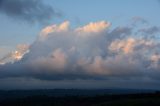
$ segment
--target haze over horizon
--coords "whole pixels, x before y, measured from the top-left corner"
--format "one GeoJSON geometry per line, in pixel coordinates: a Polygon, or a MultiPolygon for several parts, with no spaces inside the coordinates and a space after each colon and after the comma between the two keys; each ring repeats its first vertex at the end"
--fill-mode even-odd
{"type": "Polygon", "coordinates": [[[158,14],[160,9],[160,0],[123,0],[119,1],[115,0],[83,0],[79,1],[71,0],[0,0],[0,80],[0,89],[33,89],[72,88],[94,89],[95,88],[103,89],[112,88],[146,89],[160,89],[160,20],[160,15],[158,14]]]}

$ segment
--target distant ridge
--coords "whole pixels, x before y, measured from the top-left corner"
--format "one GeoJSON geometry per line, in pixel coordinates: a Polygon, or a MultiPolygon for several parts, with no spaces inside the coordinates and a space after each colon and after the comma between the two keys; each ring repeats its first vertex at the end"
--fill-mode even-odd
{"type": "Polygon", "coordinates": [[[131,94],[148,93],[154,93],[158,91],[154,90],[148,90],[126,89],[38,89],[36,90],[0,90],[0,100],[16,98],[22,98],[30,96],[47,96],[56,97],[73,96],[95,96],[112,95],[127,94],[131,94]]]}

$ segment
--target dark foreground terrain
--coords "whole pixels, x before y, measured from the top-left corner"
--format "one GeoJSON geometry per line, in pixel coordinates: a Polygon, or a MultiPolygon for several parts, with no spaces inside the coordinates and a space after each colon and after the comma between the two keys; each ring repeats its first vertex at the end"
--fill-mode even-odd
{"type": "MultiPolygon", "coordinates": [[[[91,91],[88,95],[87,92],[85,90],[81,91],[77,90],[73,91],[75,90],[52,90],[53,91],[48,90],[50,91],[42,91],[37,91],[36,93],[32,91],[10,91],[2,92],[1,90],[0,95],[1,99],[0,100],[0,106],[160,106],[160,93],[158,92],[154,92],[144,93],[146,92],[140,93],[124,93],[110,94],[104,93],[104,96],[103,94],[95,93],[92,94],[91,91]],[[52,93],[56,93],[57,91],[57,95],[49,94],[52,93]],[[15,95],[12,94],[17,94],[17,98],[15,95]],[[58,95],[58,92],[62,94],[58,95]],[[64,92],[68,91],[65,94],[64,92]],[[68,93],[68,92],[72,92],[73,93],[68,93]],[[80,94],[82,93],[83,95],[80,94]],[[79,96],[78,94],[79,92],[79,96]]],[[[107,89],[106,92],[108,91],[107,89]]]]}

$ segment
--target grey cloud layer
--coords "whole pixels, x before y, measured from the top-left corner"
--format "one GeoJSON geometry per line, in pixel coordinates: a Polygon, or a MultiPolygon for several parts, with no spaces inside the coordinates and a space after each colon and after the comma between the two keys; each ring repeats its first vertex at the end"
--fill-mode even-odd
{"type": "Polygon", "coordinates": [[[55,11],[52,7],[43,3],[42,0],[0,0],[0,13],[2,13],[10,17],[11,18],[17,19],[18,20],[22,20],[33,23],[34,22],[43,23],[48,22],[48,20],[55,17],[60,16],[60,13],[55,11]]]}

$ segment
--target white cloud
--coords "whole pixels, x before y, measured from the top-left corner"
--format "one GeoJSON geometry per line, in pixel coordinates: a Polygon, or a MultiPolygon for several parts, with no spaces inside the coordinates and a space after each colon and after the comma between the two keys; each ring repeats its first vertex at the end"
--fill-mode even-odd
{"type": "Polygon", "coordinates": [[[119,51],[121,50],[126,54],[134,52],[133,51],[134,47],[136,43],[136,39],[132,38],[128,38],[123,40],[118,39],[111,43],[110,47],[108,48],[112,51],[120,52],[119,51]]]}
{"type": "Polygon", "coordinates": [[[7,54],[7,55],[0,59],[0,64],[13,63],[22,59],[25,54],[29,52],[29,46],[25,44],[19,44],[21,45],[17,45],[17,47],[15,51],[11,51],[13,52],[7,54]]]}
{"type": "Polygon", "coordinates": [[[112,25],[108,22],[102,21],[98,21],[100,22],[96,22],[94,23],[92,22],[82,27],[77,28],[76,31],[82,33],[80,32],[85,33],[97,33],[101,32],[105,30],[112,25]]]}
{"type": "Polygon", "coordinates": [[[155,54],[151,56],[151,60],[154,62],[156,62],[160,61],[160,55],[155,54]]]}
{"type": "Polygon", "coordinates": [[[110,44],[109,49],[110,51],[115,52],[123,52],[124,54],[135,53],[137,52],[138,51],[139,53],[147,52],[151,52],[153,51],[149,51],[149,47],[150,48],[156,47],[157,42],[152,39],[149,39],[149,40],[145,38],[144,38],[129,37],[121,39],[116,39],[110,44]],[[139,51],[137,50],[142,50],[144,51],[139,51]]]}
{"type": "Polygon", "coordinates": [[[40,36],[43,37],[47,36],[51,33],[58,32],[64,32],[68,30],[69,28],[69,21],[66,21],[60,24],[61,25],[56,25],[56,24],[48,26],[41,30],[43,31],[40,32],[40,36]]]}
{"type": "Polygon", "coordinates": [[[34,60],[33,59],[31,65],[32,63],[33,67],[35,66],[37,70],[45,69],[49,70],[53,70],[57,71],[64,70],[66,65],[67,65],[67,57],[64,52],[60,49],[57,49],[53,51],[50,55],[42,57],[40,57],[34,60]]]}

